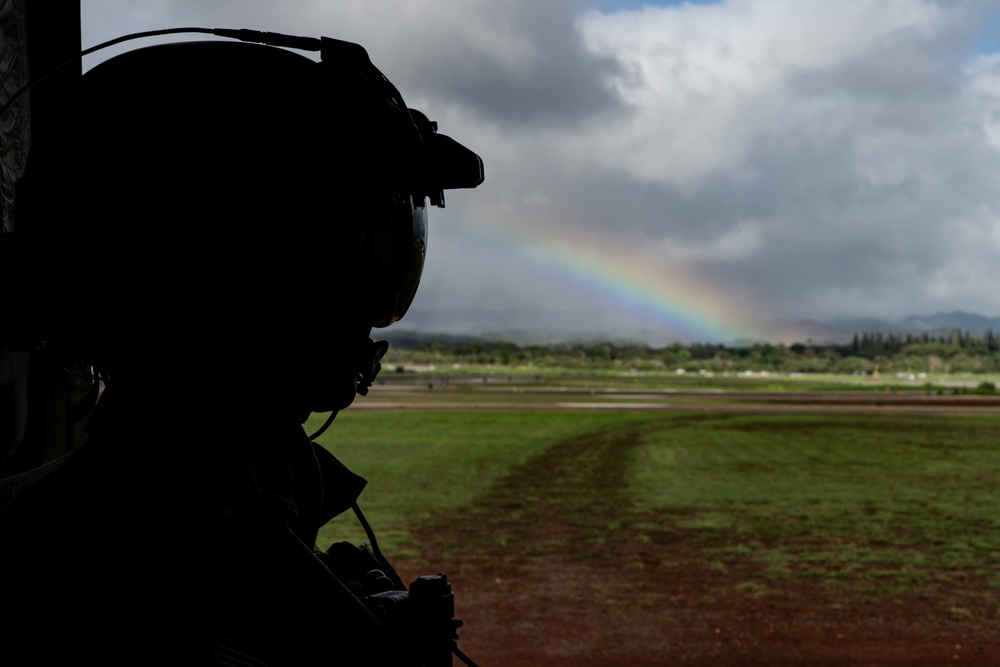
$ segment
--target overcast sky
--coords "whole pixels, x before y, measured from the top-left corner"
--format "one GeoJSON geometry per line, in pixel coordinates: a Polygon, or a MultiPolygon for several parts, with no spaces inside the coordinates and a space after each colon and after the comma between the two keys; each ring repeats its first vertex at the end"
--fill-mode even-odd
{"type": "Polygon", "coordinates": [[[700,339],[761,333],[761,323],[776,319],[890,317],[958,310],[1000,316],[1000,0],[730,0],[698,3],[553,0],[267,0],[83,0],[83,46],[130,32],[175,26],[240,27],[359,41],[413,107],[423,109],[448,134],[477,151],[486,163],[487,181],[477,190],[448,192],[448,208],[432,211],[427,269],[413,310],[466,306],[583,309],[700,339]]]}

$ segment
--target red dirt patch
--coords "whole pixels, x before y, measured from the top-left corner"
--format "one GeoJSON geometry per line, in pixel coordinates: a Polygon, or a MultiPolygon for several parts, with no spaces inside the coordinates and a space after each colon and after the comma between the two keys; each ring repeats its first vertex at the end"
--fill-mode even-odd
{"type": "Polygon", "coordinates": [[[1000,659],[1000,635],[994,606],[992,620],[982,618],[988,609],[958,609],[933,599],[897,598],[864,604],[847,602],[818,587],[797,585],[769,586],[765,594],[739,592],[739,581],[727,579],[694,562],[661,573],[626,569],[632,561],[624,555],[617,569],[553,557],[499,573],[488,563],[458,560],[449,576],[456,592],[457,613],[465,622],[459,646],[482,667],[528,666],[709,665],[996,665],[1000,659]]]}

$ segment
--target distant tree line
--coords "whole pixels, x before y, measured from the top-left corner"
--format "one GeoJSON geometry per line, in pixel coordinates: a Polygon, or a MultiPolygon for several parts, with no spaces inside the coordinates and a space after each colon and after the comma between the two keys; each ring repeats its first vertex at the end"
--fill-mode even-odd
{"type": "Polygon", "coordinates": [[[632,368],[646,370],[672,370],[724,372],[760,371],[793,372],[872,373],[876,368],[883,373],[923,373],[1000,372],[1000,339],[990,330],[978,335],[957,330],[941,334],[906,334],[867,332],[854,335],[849,344],[796,343],[791,345],[763,343],[735,347],[710,343],[672,344],[662,347],[634,344],[597,343],[593,344],[523,345],[506,342],[425,340],[408,342],[402,347],[395,344],[386,361],[390,364],[447,364],[587,368],[632,368]]]}

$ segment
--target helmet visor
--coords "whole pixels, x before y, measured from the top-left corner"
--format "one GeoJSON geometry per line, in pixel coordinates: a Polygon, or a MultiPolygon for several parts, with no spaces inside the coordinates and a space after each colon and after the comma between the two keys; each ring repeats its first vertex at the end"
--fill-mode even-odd
{"type": "Polygon", "coordinates": [[[396,197],[388,209],[385,222],[372,232],[369,239],[371,251],[377,265],[377,272],[381,278],[380,294],[376,296],[372,322],[374,327],[386,327],[402,318],[412,303],[418,287],[424,264],[427,240],[427,213],[424,199],[410,196],[396,197]]]}

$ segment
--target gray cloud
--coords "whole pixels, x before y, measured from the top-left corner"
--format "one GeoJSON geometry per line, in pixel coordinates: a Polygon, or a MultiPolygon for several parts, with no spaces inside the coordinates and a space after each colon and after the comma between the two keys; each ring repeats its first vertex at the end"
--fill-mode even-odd
{"type": "Polygon", "coordinates": [[[586,52],[572,20],[584,2],[560,0],[560,1],[504,3],[489,3],[483,7],[490,14],[498,14],[489,19],[532,45],[534,52],[514,65],[478,48],[476,34],[466,36],[457,47],[452,45],[442,57],[434,78],[427,82],[427,92],[454,100],[473,109],[484,118],[511,126],[565,126],[582,120],[621,109],[619,98],[606,83],[618,71],[617,63],[611,58],[586,52]]]}
{"type": "Polygon", "coordinates": [[[105,13],[127,7],[121,22],[127,30],[183,24],[210,27],[239,27],[316,36],[320,34],[363,43],[388,77],[416,94],[466,107],[482,118],[510,127],[562,126],[621,109],[620,99],[606,84],[619,67],[612,57],[587,52],[574,20],[590,3],[584,0],[509,0],[502,3],[480,0],[446,4],[427,0],[390,0],[378,3],[335,3],[300,1],[282,4],[280,11],[263,3],[228,1],[207,3],[190,0],[134,3],[112,0],[89,2],[83,14],[85,33],[108,38],[121,34],[105,13]]]}
{"type": "MultiPolygon", "coordinates": [[[[483,154],[488,182],[474,192],[452,194],[447,209],[432,216],[431,259],[416,306],[482,305],[489,300],[544,306],[584,303],[587,295],[549,276],[526,259],[531,253],[588,240],[689,274],[738,302],[762,303],[772,317],[894,316],[960,307],[993,316],[1000,309],[1000,154],[1000,58],[974,52],[984,21],[1000,9],[995,1],[843,0],[837,3],[802,3],[798,0],[747,0],[598,14],[583,0],[439,3],[426,0],[332,3],[315,0],[284,3],[231,2],[90,0],[84,7],[85,44],[132,30],[182,24],[223,25],[338,37],[362,43],[412,104],[426,108],[445,130],[483,154]]],[[[615,302],[589,302],[614,313],[615,302]]]]}

